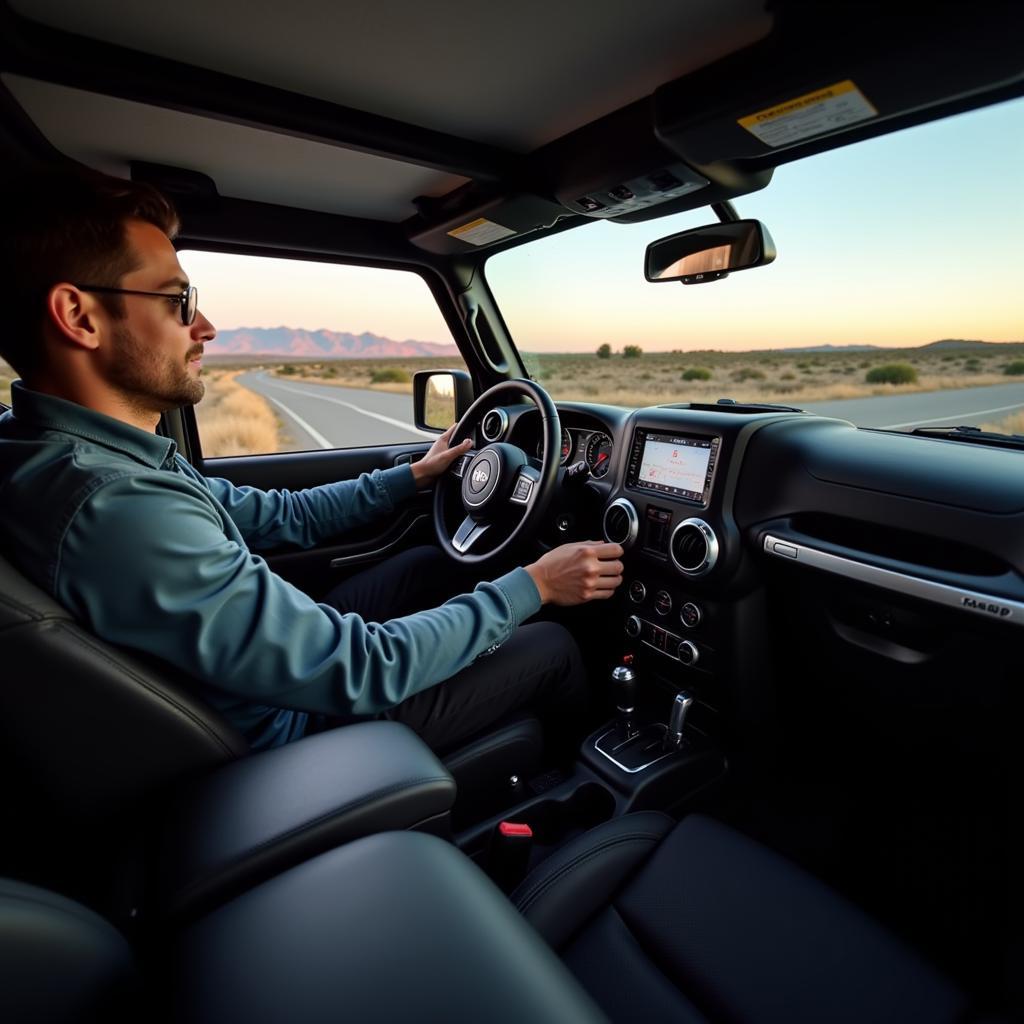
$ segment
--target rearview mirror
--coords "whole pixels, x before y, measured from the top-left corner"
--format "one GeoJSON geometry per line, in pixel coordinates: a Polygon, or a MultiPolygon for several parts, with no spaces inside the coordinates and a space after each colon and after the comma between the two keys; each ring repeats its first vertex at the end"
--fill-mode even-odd
{"type": "Polygon", "coordinates": [[[686,285],[722,279],[731,272],[765,265],[772,262],[776,255],[774,243],[766,227],[758,220],[738,220],[703,226],[660,239],[650,244],[646,250],[645,277],[650,282],[682,281],[686,285]]]}

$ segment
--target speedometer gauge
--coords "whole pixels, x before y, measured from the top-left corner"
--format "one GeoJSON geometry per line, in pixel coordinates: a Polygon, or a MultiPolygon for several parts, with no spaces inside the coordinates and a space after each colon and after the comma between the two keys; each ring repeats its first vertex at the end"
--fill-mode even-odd
{"type": "MultiPolygon", "coordinates": [[[[560,465],[565,465],[573,451],[573,444],[571,436],[568,430],[564,428],[561,431],[560,465]]],[[[543,458],[543,453],[544,443],[542,437],[538,442],[536,452],[538,458],[543,458]]]]}
{"type": "Polygon", "coordinates": [[[593,433],[587,443],[585,457],[593,477],[602,477],[608,472],[613,447],[612,440],[608,435],[602,432],[593,433]]]}

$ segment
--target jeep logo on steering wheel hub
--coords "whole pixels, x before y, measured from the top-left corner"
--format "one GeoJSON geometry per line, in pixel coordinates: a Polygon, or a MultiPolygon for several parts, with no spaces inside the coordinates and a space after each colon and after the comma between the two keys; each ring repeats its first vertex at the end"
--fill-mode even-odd
{"type": "Polygon", "coordinates": [[[487,483],[490,478],[490,469],[486,462],[479,465],[473,472],[471,476],[471,482],[474,490],[479,490],[487,483]]]}

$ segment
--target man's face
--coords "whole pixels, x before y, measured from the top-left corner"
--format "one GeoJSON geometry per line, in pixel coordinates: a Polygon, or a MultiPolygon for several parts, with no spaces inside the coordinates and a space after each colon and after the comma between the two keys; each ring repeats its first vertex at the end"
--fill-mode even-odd
{"type": "MultiPolygon", "coordinates": [[[[205,386],[200,379],[203,345],[216,335],[212,325],[199,311],[193,325],[183,325],[178,302],[148,296],[122,295],[124,318],[111,321],[111,341],[106,362],[108,380],[142,413],[159,413],[182,405],[195,404],[203,397],[205,386]]],[[[126,239],[140,264],[139,268],[125,275],[118,286],[127,289],[178,294],[190,283],[179,264],[173,244],[160,229],[144,221],[129,220],[126,225],[126,239]]]]}

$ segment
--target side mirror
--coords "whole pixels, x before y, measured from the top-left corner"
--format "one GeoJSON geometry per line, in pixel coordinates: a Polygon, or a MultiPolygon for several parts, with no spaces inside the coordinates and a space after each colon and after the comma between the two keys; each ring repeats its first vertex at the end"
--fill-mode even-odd
{"type": "Polygon", "coordinates": [[[685,284],[703,283],[724,278],[731,272],[769,264],[775,259],[776,251],[774,243],[766,227],[758,220],[738,220],[704,226],[679,233],[651,243],[646,250],[645,267],[646,280],[653,283],[680,281],[685,284]]]}
{"type": "Polygon", "coordinates": [[[473,402],[472,380],[466,371],[459,370],[417,371],[413,377],[414,423],[418,429],[442,432],[460,419],[473,402]]]}

